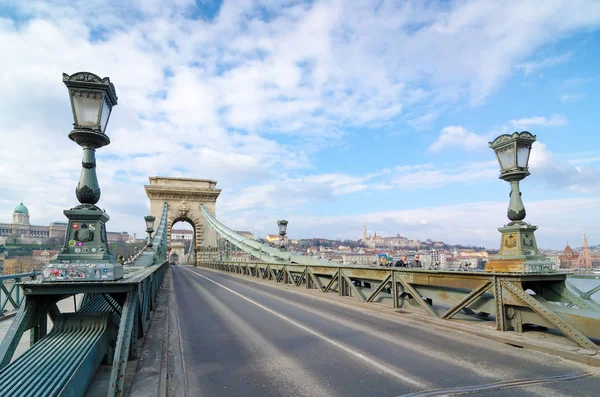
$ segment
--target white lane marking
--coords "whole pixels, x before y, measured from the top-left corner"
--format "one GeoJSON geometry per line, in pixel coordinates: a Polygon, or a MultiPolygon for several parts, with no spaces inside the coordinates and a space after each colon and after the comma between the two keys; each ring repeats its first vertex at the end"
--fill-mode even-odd
{"type": "Polygon", "coordinates": [[[392,369],[348,347],[343,344],[332,339],[285,316],[272,310],[249,298],[213,280],[201,274],[195,272],[190,269],[184,269],[195,275],[203,278],[236,295],[245,300],[278,317],[303,330],[319,338],[345,352],[390,375],[414,386],[421,387],[426,387],[427,384],[392,369]]]}

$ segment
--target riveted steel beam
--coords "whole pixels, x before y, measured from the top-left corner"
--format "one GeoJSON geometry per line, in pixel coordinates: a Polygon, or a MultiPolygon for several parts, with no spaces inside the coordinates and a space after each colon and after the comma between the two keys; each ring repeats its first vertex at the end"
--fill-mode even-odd
{"type": "Polygon", "coordinates": [[[478,288],[472,291],[462,300],[457,304],[446,311],[441,317],[443,319],[448,319],[452,317],[462,309],[465,309],[468,305],[472,303],[484,293],[492,286],[493,282],[487,282],[482,285],[478,288]]]}
{"type": "Polygon", "coordinates": [[[124,385],[126,368],[131,344],[132,333],[137,310],[137,291],[127,294],[123,307],[115,351],[109,386],[108,396],[122,396],[124,391],[124,385]]]}
{"type": "Polygon", "coordinates": [[[307,266],[307,271],[310,276],[319,289],[322,291],[324,290],[324,287],[321,281],[318,276],[314,274],[312,270],[308,267],[307,266]]]}
{"type": "MultiPolygon", "coordinates": [[[[560,297],[556,291],[558,285],[566,281],[566,274],[552,274],[465,272],[455,272],[442,270],[404,269],[391,269],[362,266],[337,266],[333,264],[312,266],[295,263],[264,263],[251,262],[246,265],[253,277],[274,278],[270,273],[271,269],[276,273],[275,280],[291,283],[300,288],[304,282],[306,288],[318,288],[324,292],[336,291],[340,296],[355,296],[367,302],[374,302],[384,289],[391,285],[391,305],[395,307],[402,306],[400,291],[414,298],[408,301],[411,305],[422,309],[431,316],[438,317],[432,303],[448,305],[452,309],[445,309],[442,318],[450,319],[459,311],[475,311],[494,314],[497,329],[505,331],[512,327],[518,328],[524,323],[553,327],[549,321],[530,308],[529,304],[507,290],[501,283],[510,282],[519,286],[520,290],[531,289],[536,291],[536,300],[543,296],[550,302],[565,302],[564,297],[560,297]],[[366,286],[361,288],[354,285],[356,279],[366,286]],[[368,285],[380,283],[372,288],[368,285]]],[[[600,338],[600,315],[589,310],[571,309],[562,306],[549,304],[548,308],[582,334],[595,338],[600,338]]],[[[211,268],[213,261],[203,265],[211,268]]]]}
{"type": "Polygon", "coordinates": [[[297,279],[295,283],[295,284],[297,287],[301,285],[303,281],[306,276],[307,270],[307,268],[304,268],[302,272],[298,278],[297,279]]]}
{"type": "Polygon", "coordinates": [[[389,273],[384,280],[382,280],[378,287],[375,290],[367,299],[366,301],[368,302],[372,302],[386,286],[389,283],[392,278],[392,273],[389,273]]]}
{"type": "MultiPolygon", "coordinates": [[[[331,290],[332,290],[333,285],[337,282],[338,282],[338,275],[339,271],[335,272],[327,286],[324,291],[326,293],[331,290]]],[[[338,287],[339,289],[339,286],[338,287]]]]}
{"type": "Polygon", "coordinates": [[[360,300],[364,302],[366,299],[365,297],[360,290],[358,290],[354,284],[346,274],[342,271],[340,271],[340,273],[353,293],[353,295],[357,296],[360,300]]]}
{"type": "Polygon", "coordinates": [[[406,291],[411,294],[417,303],[424,309],[426,313],[433,317],[438,317],[434,310],[432,308],[416,290],[410,283],[401,276],[397,276],[396,279],[404,287],[406,291]]]}
{"type": "Polygon", "coordinates": [[[525,304],[545,320],[549,322],[566,336],[582,347],[592,350],[597,350],[597,346],[584,335],[553,312],[541,302],[535,299],[513,283],[508,281],[501,281],[502,287],[524,302],[525,304]]]}

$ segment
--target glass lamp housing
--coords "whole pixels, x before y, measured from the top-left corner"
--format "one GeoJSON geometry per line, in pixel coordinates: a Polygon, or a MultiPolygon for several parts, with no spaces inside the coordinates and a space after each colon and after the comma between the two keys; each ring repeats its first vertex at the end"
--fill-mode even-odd
{"type": "Polygon", "coordinates": [[[145,216],[144,219],[146,223],[146,231],[150,233],[154,231],[153,229],[155,220],[155,217],[153,216],[145,216]]]}
{"type": "Polygon", "coordinates": [[[513,143],[508,145],[497,149],[496,152],[500,165],[502,171],[506,171],[511,169],[516,166],[515,155],[515,148],[513,143]]]}
{"type": "Polygon", "coordinates": [[[536,140],[536,136],[526,131],[521,132],[515,132],[512,134],[506,134],[498,136],[494,141],[488,144],[495,152],[501,169],[501,176],[505,174],[520,174],[529,175],[528,170],[528,163],[532,146],[536,140]]]}
{"type": "Polygon", "coordinates": [[[108,77],[101,78],[94,74],[87,72],[80,72],[72,75],[63,74],[63,81],[69,91],[71,102],[75,129],[83,129],[91,130],[105,134],[112,107],[116,105],[118,100],[114,86],[108,77]]]}
{"type": "Polygon", "coordinates": [[[517,146],[517,166],[523,168],[527,168],[531,150],[531,144],[521,143],[520,142],[517,146]]]}
{"type": "Polygon", "coordinates": [[[283,237],[286,233],[288,221],[284,220],[278,220],[277,223],[279,230],[279,234],[283,237]]]}

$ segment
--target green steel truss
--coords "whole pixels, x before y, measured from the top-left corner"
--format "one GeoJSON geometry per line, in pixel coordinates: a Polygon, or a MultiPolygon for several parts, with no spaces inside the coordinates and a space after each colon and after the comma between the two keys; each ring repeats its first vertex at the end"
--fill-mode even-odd
{"type": "Polygon", "coordinates": [[[24,297],[10,293],[12,303],[20,303],[19,309],[0,347],[0,397],[7,396],[11,397],[36,395],[43,396],[59,395],[70,396],[79,396],[84,393],[100,364],[112,366],[108,396],[122,396],[125,388],[125,374],[129,360],[140,358],[141,351],[139,341],[148,331],[151,310],[155,309],[157,297],[168,267],[166,234],[168,205],[165,203],[152,247],[147,247],[136,258],[132,266],[125,267],[123,279],[114,281],[82,282],[61,282],[43,283],[39,281],[20,282],[14,285],[23,290],[24,297]],[[56,304],[60,300],[82,293],[84,298],[75,313],[61,313],[56,304]],[[22,335],[30,330],[30,348],[21,356],[11,362],[13,356],[22,335]],[[52,331],[48,333],[47,316],[54,324],[52,331]]]}
{"type": "Polygon", "coordinates": [[[454,322],[454,326],[472,327],[484,321],[495,321],[497,330],[523,332],[525,326],[531,325],[556,329],[574,342],[588,351],[598,352],[598,347],[591,339],[600,339],[600,311],[594,310],[580,299],[577,308],[565,306],[574,302],[574,295],[566,286],[566,274],[549,274],[465,272],[356,266],[326,265],[313,266],[290,263],[237,262],[209,261],[199,263],[199,266],[275,282],[351,297],[363,302],[383,304],[396,308],[405,308],[421,312],[430,317],[443,320],[461,319],[469,321],[454,322]]]}

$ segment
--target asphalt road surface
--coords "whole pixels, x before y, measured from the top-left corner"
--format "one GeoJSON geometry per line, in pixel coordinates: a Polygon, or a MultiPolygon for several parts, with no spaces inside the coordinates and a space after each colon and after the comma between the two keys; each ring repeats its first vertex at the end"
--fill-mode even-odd
{"type": "Polygon", "coordinates": [[[516,348],[475,336],[452,331],[444,332],[420,325],[349,307],[222,273],[182,266],[173,266],[172,270],[181,346],[185,396],[403,396],[408,395],[423,396],[454,395],[468,391],[473,395],[492,396],[600,396],[600,378],[596,369],[573,363],[554,356],[516,348]],[[581,374],[589,374],[583,378],[569,379],[581,374]]]}

